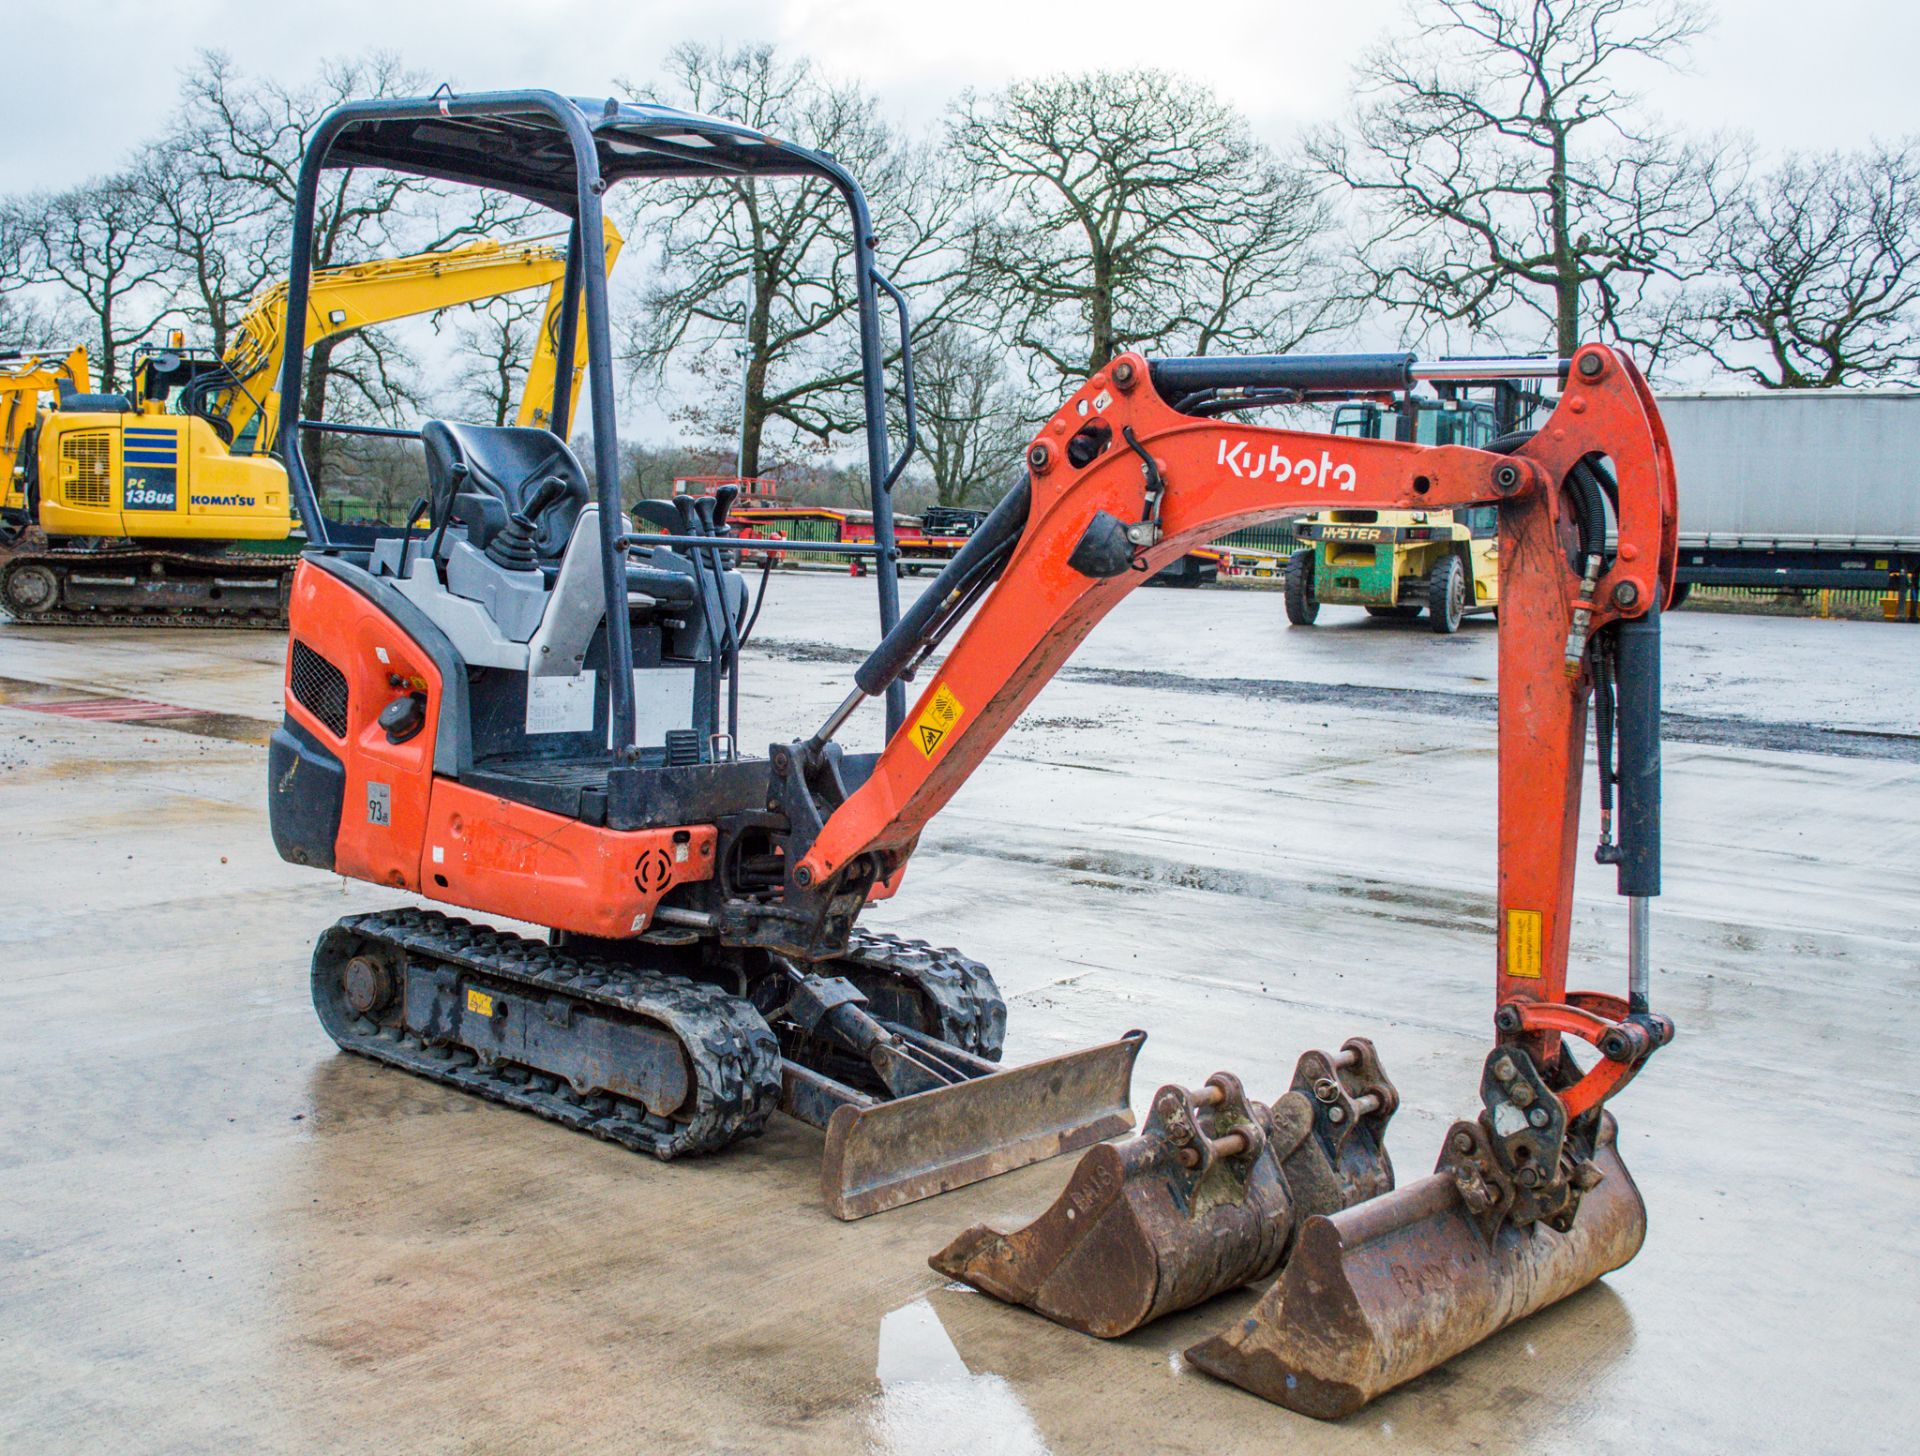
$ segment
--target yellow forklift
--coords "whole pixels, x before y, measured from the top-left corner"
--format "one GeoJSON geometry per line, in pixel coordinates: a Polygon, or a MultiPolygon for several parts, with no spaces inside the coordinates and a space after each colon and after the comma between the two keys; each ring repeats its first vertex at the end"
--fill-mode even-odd
{"type": "MultiPolygon", "coordinates": [[[[1498,614],[1498,552],[1497,507],[1458,510],[1392,511],[1329,509],[1297,521],[1294,534],[1310,544],[1292,553],[1284,572],[1286,618],[1295,626],[1313,625],[1322,604],[1362,606],[1374,618],[1413,620],[1426,611],[1432,632],[1451,635],[1468,614],[1498,614]]],[[[1547,400],[1537,391],[1508,380],[1437,382],[1433,397],[1413,394],[1341,403],[1334,411],[1331,432],[1352,437],[1488,449],[1498,438],[1520,429],[1547,400]],[[1487,390],[1490,398],[1473,398],[1474,390],[1487,390]]]]}

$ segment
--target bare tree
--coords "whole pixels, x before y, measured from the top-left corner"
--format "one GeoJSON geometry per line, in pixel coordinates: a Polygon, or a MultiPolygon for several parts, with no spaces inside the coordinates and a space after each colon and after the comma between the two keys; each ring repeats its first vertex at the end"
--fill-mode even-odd
{"type": "Polygon", "coordinates": [[[53,345],[60,335],[50,309],[30,292],[33,282],[28,230],[19,208],[10,201],[0,201],[0,351],[29,350],[53,345]]]}
{"type": "Polygon", "coordinates": [[[920,452],[931,478],[935,503],[949,508],[991,503],[1017,463],[1025,434],[1023,414],[1007,380],[1005,349],[991,336],[955,323],[933,333],[915,350],[915,377],[920,452]]]}
{"type": "Polygon", "coordinates": [[[157,286],[166,275],[169,259],[158,243],[158,222],[153,195],[131,174],[100,178],[64,192],[25,198],[14,207],[22,233],[26,277],[47,286],[88,320],[92,370],[100,388],[109,392],[123,386],[122,353],[150,333],[167,306],[164,291],[157,286]]]}
{"type": "Polygon", "coordinates": [[[1688,275],[1717,212],[1735,153],[1725,143],[1692,146],[1636,116],[1639,100],[1620,79],[1636,67],[1677,64],[1706,22],[1691,0],[1427,0],[1408,9],[1405,38],[1378,48],[1361,67],[1356,112],[1348,128],[1319,132],[1309,146],[1320,169],[1358,194],[1372,224],[1360,253],[1377,297],[1428,325],[1457,322],[1496,333],[1514,312],[1544,320],[1562,357],[1579,345],[1584,331],[1629,332],[1649,283],[1688,275]]]}
{"type": "Polygon", "coordinates": [[[32,269],[29,244],[29,232],[24,214],[16,203],[10,199],[0,202],[0,299],[7,299],[29,288],[32,283],[32,269]]]}
{"type": "Polygon", "coordinates": [[[151,197],[155,221],[155,245],[168,261],[183,314],[208,349],[222,355],[254,296],[285,271],[285,237],[278,224],[283,210],[273,193],[222,174],[192,136],[178,134],[143,151],[132,172],[136,182],[151,197]]]}
{"type": "Polygon", "coordinates": [[[473,318],[455,328],[462,367],[461,402],[495,425],[505,425],[516,417],[525,381],[548,304],[544,294],[503,295],[484,304],[469,306],[473,318]]]}
{"type": "MultiPolygon", "coordinates": [[[[187,78],[176,130],[197,151],[201,179],[209,189],[231,185],[264,207],[275,225],[264,243],[264,256],[281,260],[272,273],[282,274],[300,166],[314,129],[332,107],[346,100],[420,93],[428,87],[425,78],[384,52],[324,64],[315,82],[294,88],[275,80],[248,80],[223,53],[208,51],[187,78]]],[[[447,246],[464,239],[514,233],[528,220],[533,210],[517,199],[471,189],[452,190],[418,176],[342,167],[325,176],[316,207],[312,265],[319,268],[447,246]]],[[[330,394],[339,393],[337,411],[388,418],[418,397],[406,378],[408,360],[397,338],[349,333],[322,341],[308,355],[299,418],[326,418],[330,394]]],[[[340,441],[313,437],[303,442],[316,471],[328,450],[339,451],[340,441]]]]}
{"type": "MultiPolygon", "coordinates": [[[[742,473],[760,474],[770,453],[798,441],[821,449],[863,427],[850,216],[842,196],[823,179],[732,178],[672,181],[651,187],[644,227],[664,266],[628,338],[627,359],[658,381],[675,365],[691,378],[695,391],[678,416],[713,439],[739,439],[742,473]]],[[[835,156],[868,190],[882,266],[913,290],[916,324],[923,333],[939,325],[956,296],[965,261],[952,239],[964,199],[943,179],[934,153],[905,144],[878,119],[874,100],[855,87],[828,84],[807,61],[786,61],[767,46],[726,51],[688,45],[671,52],[667,81],[630,93],[733,119],[835,156]]]]}
{"type": "Polygon", "coordinates": [[[1765,388],[1820,388],[1898,379],[1910,383],[1920,362],[1920,158],[1912,142],[1848,155],[1795,156],[1740,195],[1719,220],[1712,249],[1713,282],[1683,304],[1681,326],[1687,340],[1723,367],[1765,388]]]}
{"type": "Polygon", "coordinates": [[[1024,81],[987,97],[964,93],[949,121],[950,140],[967,167],[979,206],[974,256],[977,290],[1000,304],[1010,340],[1029,356],[1034,381],[1050,386],[1098,369],[1125,349],[1205,351],[1223,346],[1283,351],[1351,316],[1352,299],[1329,274],[1324,246],[1332,220],[1310,180],[1254,140],[1243,118],[1203,87],[1154,70],[1024,81]]]}

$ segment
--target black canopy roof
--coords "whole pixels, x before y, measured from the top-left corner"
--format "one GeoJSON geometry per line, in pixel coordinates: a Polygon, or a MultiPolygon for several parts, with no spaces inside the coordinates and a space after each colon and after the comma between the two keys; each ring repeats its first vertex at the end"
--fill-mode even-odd
{"type": "Polygon", "coordinates": [[[341,124],[325,157],[327,167],[379,167],[515,193],[569,215],[576,211],[576,176],[567,120],[592,132],[602,179],[609,185],[633,176],[694,176],[708,174],[819,175],[846,189],[852,180],[826,155],[774,139],[748,126],[653,104],[564,98],[550,92],[495,92],[458,96],[446,92],[415,102],[372,101],[350,104],[335,114],[341,124]]]}

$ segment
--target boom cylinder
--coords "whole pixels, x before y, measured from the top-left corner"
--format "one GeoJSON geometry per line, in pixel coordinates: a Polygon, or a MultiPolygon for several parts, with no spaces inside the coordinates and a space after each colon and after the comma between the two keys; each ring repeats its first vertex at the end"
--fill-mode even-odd
{"type": "Polygon", "coordinates": [[[1415,355],[1409,353],[1390,354],[1210,356],[1153,360],[1149,367],[1153,385],[1163,398],[1173,401],[1196,391],[1224,388],[1273,389],[1308,391],[1350,390],[1359,393],[1407,390],[1414,382],[1415,355]]]}
{"type": "Polygon", "coordinates": [[[1619,766],[1620,840],[1617,852],[1618,892],[1628,898],[1628,997],[1630,1010],[1639,1014],[1650,1010],[1651,956],[1650,899],[1661,891],[1661,711],[1660,612],[1656,602],[1644,617],[1622,621],[1616,628],[1617,713],[1619,766]]]}
{"type": "Polygon", "coordinates": [[[1643,617],[1621,621],[1616,628],[1616,653],[1620,847],[1617,858],[1618,894],[1631,897],[1657,896],[1661,891],[1660,831],[1661,827],[1661,627],[1659,607],[1655,604],[1643,617]]]}
{"type": "Polygon", "coordinates": [[[953,558],[855,672],[855,679],[862,694],[876,697],[899,676],[922,645],[937,629],[953,598],[964,594],[991,565],[992,558],[1008,547],[1024,530],[1031,501],[1030,482],[1023,473],[1019,482],[1008,491],[953,558]]]}

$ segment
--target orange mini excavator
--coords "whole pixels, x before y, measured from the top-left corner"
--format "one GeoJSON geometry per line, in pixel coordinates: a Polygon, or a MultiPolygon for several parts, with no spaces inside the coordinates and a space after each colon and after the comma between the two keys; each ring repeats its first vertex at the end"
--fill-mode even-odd
{"type": "MultiPolygon", "coordinates": [[[[558,377],[588,347],[593,470],[567,447],[567,400],[555,394],[551,430],[424,424],[426,529],[352,544],[329,534],[297,449],[285,458],[310,539],[293,590],[284,722],[271,743],[271,826],[285,858],[550,930],[542,942],[420,908],[348,917],[321,935],[311,974],[320,1019],[342,1047],[663,1157],[716,1151],[760,1129],[775,1108],[827,1129],[826,1203],[853,1218],[1113,1136],[1131,1125],[1128,1082],[1141,1034],[1025,1067],[998,1065],[1006,1009],[984,967],[964,956],[860,929],[864,907],[893,892],[930,821],[1104,614],[1166,564],[1235,528],[1302,511],[1498,507],[1501,535],[1499,913],[1493,1030],[1478,1116],[1455,1125],[1433,1177],[1306,1221],[1276,1294],[1287,1307],[1193,1353],[1203,1367],[1315,1414],[1339,1414],[1626,1261],[1645,1225],[1602,1107],[1672,1034],[1648,1003],[1647,897],[1658,892],[1658,620],[1673,583],[1676,513],[1672,463],[1648,388],[1627,358],[1596,344],[1569,360],[1420,366],[1410,355],[1116,358],[1077,390],[1037,435],[1001,503],[909,611],[898,610],[889,490],[914,446],[907,303],[878,270],[864,195],[838,163],[732,123],[645,105],[576,102],[544,91],[351,103],[323,121],[306,156],[295,216],[289,328],[301,327],[315,193],[328,167],[376,168],[515,192],[568,218],[573,248],[558,377]],[[837,549],[876,557],[881,637],[840,706],[814,731],[749,756],[737,744],[740,655],[757,615],[728,523],[729,496],[622,505],[603,248],[602,194],[628,180],[747,175],[833,189],[850,211],[875,540],[837,549]],[[1564,374],[1561,403],[1542,429],[1479,450],[1307,433],[1241,421],[1268,405],[1407,390],[1418,380],[1510,376],[1564,374]],[[1604,841],[1630,902],[1627,995],[1568,991],[1566,973],[1586,724],[1598,722],[1604,841]],[[906,446],[889,450],[882,293],[898,311],[906,446]],[[889,734],[879,754],[843,752],[835,736],[871,698],[884,699],[889,734]]],[[[1351,1097],[1332,1077],[1365,1059],[1358,1043],[1318,1074],[1339,1106],[1379,1114],[1388,1090],[1351,1097]]],[[[280,396],[299,399],[303,349],[292,339],[280,396]]],[[[1213,1149],[1224,1160],[1258,1142],[1247,1122],[1213,1149]]]]}

